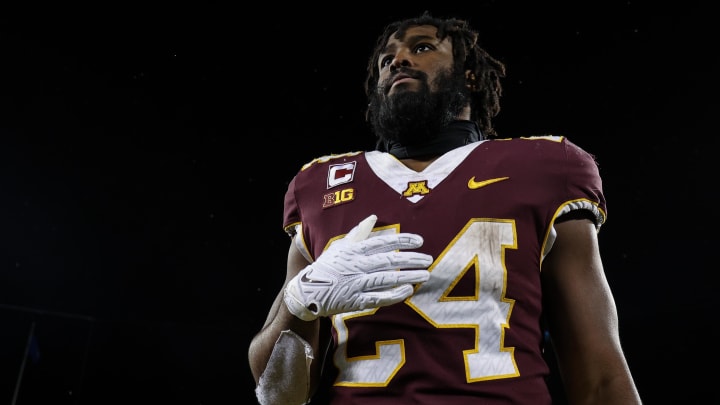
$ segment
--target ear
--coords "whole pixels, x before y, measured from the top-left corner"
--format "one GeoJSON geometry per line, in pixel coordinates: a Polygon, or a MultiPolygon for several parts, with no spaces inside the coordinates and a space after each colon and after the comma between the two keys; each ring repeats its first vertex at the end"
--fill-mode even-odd
{"type": "Polygon", "coordinates": [[[477,92],[479,89],[479,87],[477,79],[474,73],[469,69],[468,68],[465,72],[466,81],[466,85],[472,93],[473,92],[477,92]]]}

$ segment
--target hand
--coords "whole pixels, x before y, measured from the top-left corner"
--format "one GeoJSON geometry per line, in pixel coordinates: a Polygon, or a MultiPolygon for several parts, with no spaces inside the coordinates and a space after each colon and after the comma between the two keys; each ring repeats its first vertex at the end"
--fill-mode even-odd
{"type": "Polygon", "coordinates": [[[414,292],[413,284],[427,281],[430,272],[426,268],[434,261],[431,255],[415,252],[398,252],[397,249],[411,249],[421,247],[424,241],[420,235],[407,233],[376,235],[368,238],[377,219],[376,215],[371,215],[356,226],[343,238],[336,241],[311,264],[298,273],[288,284],[284,292],[284,301],[290,312],[302,320],[310,321],[322,316],[390,305],[402,301],[414,292]],[[398,271],[405,268],[414,270],[398,271]]]}

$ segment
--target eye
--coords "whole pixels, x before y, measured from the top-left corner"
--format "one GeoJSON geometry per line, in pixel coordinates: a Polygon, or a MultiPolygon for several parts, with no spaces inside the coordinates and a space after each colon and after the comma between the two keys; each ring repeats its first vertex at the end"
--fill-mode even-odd
{"type": "Polygon", "coordinates": [[[391,55],[387,55],[383,57],[382,57],[380,61],[380,68],[384,68],[392,62],[393,56],[391,55]]]}
{"type": "Polygon", "coordinates": [[[417,54],[426,52],[435,49],[432,45],[425,43],[420,43],[413,48],[413,52],[417,54]]]}

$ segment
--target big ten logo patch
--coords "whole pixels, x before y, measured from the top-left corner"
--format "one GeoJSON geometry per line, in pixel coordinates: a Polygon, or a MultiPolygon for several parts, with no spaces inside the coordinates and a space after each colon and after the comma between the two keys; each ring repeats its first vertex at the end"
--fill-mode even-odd
{"type": "Polygon", "coordinates": [[[353,200],[355,196],[355,192],[353,188],[349,188],[347,189],[339,190],[332,193],[326,194],[323,197],[323,208],[327,208],[335,206],[349,202],[353,200]]]}

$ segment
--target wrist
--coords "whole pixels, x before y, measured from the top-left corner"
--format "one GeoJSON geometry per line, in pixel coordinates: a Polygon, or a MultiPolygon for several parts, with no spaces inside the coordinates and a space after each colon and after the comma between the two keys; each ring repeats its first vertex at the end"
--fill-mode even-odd
{"type": "Polygon", "coordinates": [[[299,299],[300,293],[298,289],[297,280],[293,280],[285,287],[283,294],[283,300],[289,312],[298,318],[304,321],[312,321],[318,318],[318,314],[313,312],[305,306],[305,304],[299,299]]]}

